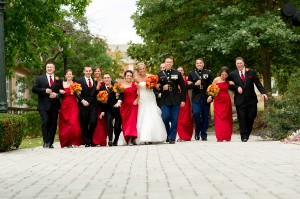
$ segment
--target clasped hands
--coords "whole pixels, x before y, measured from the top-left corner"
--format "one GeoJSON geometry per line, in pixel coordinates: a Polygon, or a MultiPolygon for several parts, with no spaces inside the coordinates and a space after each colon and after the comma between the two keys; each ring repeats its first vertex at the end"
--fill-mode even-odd
{"type": "Polygon", "coordinates": [[[47,88],[46,91],[47,94],[49,94],[49,97],[53,99],[53,98],[57,98],[58,94],[52,91],[52,89],[47,88]]]}

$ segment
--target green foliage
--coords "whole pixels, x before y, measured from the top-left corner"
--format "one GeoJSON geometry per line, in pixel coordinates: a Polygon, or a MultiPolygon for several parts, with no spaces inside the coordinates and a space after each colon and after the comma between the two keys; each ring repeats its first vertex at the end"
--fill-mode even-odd
{"type": "Polygon", "coordinates": [[[4,24],[5,36],[5,49],[6,65],[8,70],[18,65],[30,69],[36,69],[43,65],[46,59],[53,56],[49,50],[49,47],[56,48],[65,40],[64,33],[64,28],[58,23],[68,17],[67,12],[62,8],[67,6],[72,16],[77,17],[82,16],[85,12],[85,8],[90,2],[90,0],[58,0],[54,1],[38,0],[10,0],[5,7],[5,20],[4,24]]]}
{"type": "Polygon", "coordinates": [[[27,124],[27,120],[24,117],[17,115],[4,114],[0,114],[0,152],[7,151],[19,147],[22,141],[24,130],[25,129],[27,124]]]}
{"type": "Polygon", "coordinates": [[[27,119],[28,123],[26,129],[24,131],[24,135],[25,139],[27,137],[34,138],[38,137],[42,135],[41,126],[41,118],[39,114],[39,112],[35,111],[32,111],[24,113],[23,112],[22,116],[27,119]]]}
{"type": "MultiPolygon", "coordinates": [[[[271,91],[271,78],[272,76],[277,80],[278,88],[282,87],[287,81],[278,81],[287,79],[291,72],[291,68],[299,67],[299,63],[295,61],[300,59],[299,44],[292,43],[300,39],[299,30],[288,25],[289,21],[281,17],[280,8],[287,2],[282,0],[276,1],[271,1],[267,0],[259,1],[252,0],[248,1],[234,0],[224,1],[218,0],[214,1],[194,0],[176,0],[172,1],[164,0],[155,0],[153,1],[141,0],[137,2],[137,10],[132,16],[137,33],[143,38],[145,44],[134,44],[128,49],[128,53],[131,57],[144,62],[151,67],[157,69],[166,56],[171,55],[175,58],[175,67],[179,65],[184,66],[186,71],[191,70],[194,66],[195,59],[199,57],[203,57],[207,66],[215,75],[221,66],[226,65],[232,70],[235,68],[234,64],[234,60],[237,56],[241,56],[245,58],[248,67],[255,68],[259,73],[263,75],[264,83],[267,91],[271,91]]],[[[295,6],[300,7],[300,1],[291,1],[295,6]]]]}
{"type": "Polygon", "coordinates": [[[271,100],[268,109],[265,113],[265,118],[267,125],[268,131],[270,132],[270,136],[275,139],[283,139],[289,135],[290,131],[294,131],[300,129],[300,112],[299,108],[300,100],[300,92],[299,94],[300,86],[300,78],[299,80],[300,73],[300,69],[295,70],[288,80],[288,84],[287,88],[288,88],[282,100],[271,100]]]}

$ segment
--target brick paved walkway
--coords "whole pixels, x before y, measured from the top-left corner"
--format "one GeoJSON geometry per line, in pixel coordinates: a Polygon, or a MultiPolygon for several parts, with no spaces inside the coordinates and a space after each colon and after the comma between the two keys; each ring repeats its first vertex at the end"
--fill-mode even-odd
{"type": "Polygon", "coordinates": [[[253,136],[247,143],[240,142],[239,137],[235,134],[231,143],[217,143],[214,136],[210,136],[207,142],[196,141],[175,143],[175,145],[163,144],[152,145],[107,147],[61,149],[56,142],[56,149],[44,149],[40,147],[32,149],[24,149],[0,154],[0,199],[13,198],[40,198],[44,199],[51,198],[89,198],[122,198],[126,199],[141,198],[157,199],[206,198],[251,199],[286,198],[293,199],[300,198],[300,182],[299,178],[300,158],[300,145],[288,144],[277,142],[262,141],[253,136]]]}

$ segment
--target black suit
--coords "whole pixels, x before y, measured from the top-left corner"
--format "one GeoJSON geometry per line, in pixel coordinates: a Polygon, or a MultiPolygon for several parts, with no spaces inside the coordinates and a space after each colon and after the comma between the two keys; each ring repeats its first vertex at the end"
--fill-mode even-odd
{"type": "Polygon", "coordinates": [[[107,119],[107,125],[109,142],[112,142],[113,138],[113,131],[115,136],[113,141],[114,145],[117,145],[119,137],[120,134],[122,129],[121,130],[122,121],[120,112],[120,108],[115,108],[114,106],[118,101],[119,100],[123,101],[123,93],[120,93],[120,95],[118,99],[116,97],[116,93],[114,92],[112,87],[113,87],[116,82],[111,82],[111,88],[107,88],[106,85],[104,85],[100,87],[100,91],[102,90],[106,90],[109,94],[108,100],[106,104],[102,104],[101,102],[101,109],[103,113],[104,111],[107,119]],[[114,121],[114,126],[113,123],[113,119],[114,121]]]}
{"type": "Polygon", "coordinates": [[[266,92],[255,72],[253,69],[245,68],[245,80],[243,84],[240,74],[241,73],[237,70],[230,73],[229,80],[234,82],[235,85],[230,85],[230,90],[234,90],[234,102],[237,110],[237,114],[238,118],[240,131],[242,140],[246,139],[247,141],[249,138],[249,136],[252,131],[254,120],[257,114],[257,96],[254,89],[254,83],[261,94],[266,94],[266,92]],[[242,94],[238,94],[238,87],[241,87],[243,90],[242,94]]]}
{"type": "Polygon", "coordinates": [[[86,145],[89,146],[93,144],[92,142],[93,138],[93,134],[96,127],[97,121],[97,102],[96,98],[97,94],[96,88],[97,82],[96,82],[91,78],[90,78],[93,83],[93,87],[89,88],[87,83],[85,77],[82,77],[77,80],[77,83],[81,84],[82,88],[81,94],[77,96],[78,100],[79,111],[80,125],[82,133],[82,137],[86,145]],[[82,100],[86,100],[89,104],[89,106],[84,106],[82,102],[82,100]]]}
{"type": "MultiPolygon", "coordinates": [[[[61,94],[59,92],[60,89],[63,89],[62,83],[62,79],[55,80],[55,76],[52,76],[54,82],[53,83],[52,87],[50,87],[50,84],[48,80],[47,75],[41,75],[36,78],[34,84],[32,88],[32,92],[36,94],[38,94],[38,105],[37,109],[39,112],[42,120],[42,124],[41,125],[43,137],[44,145],[48,143],[48,146],[53,144],[55,135],[56,133],[57,126],[58,112],[60,108],[60,102],[59,97],[61,97],[61,94]],[[58,98],[50,98],[48,93],[47,95],[46,90],[47,89],[52,89],[52,93],[53,92],[57,93],[58,98]]],[[[57,76],[56,79],[58,78],[57,76]]]]}

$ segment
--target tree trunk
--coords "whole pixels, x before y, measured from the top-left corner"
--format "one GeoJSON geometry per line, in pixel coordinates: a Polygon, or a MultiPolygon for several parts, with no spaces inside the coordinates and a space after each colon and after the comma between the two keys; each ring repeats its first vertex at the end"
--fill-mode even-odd
{"type": "MultiPolygon", "coordinates": [[[[261,48],[260,52],[262,65],[263,67],[263,84],[265,89],[268,96],[272,96],[271,79],[271,67],[270,52],[269,48],[261,48]]],[[[266,107],[266,102],[265,105],[266,107]]]]}

